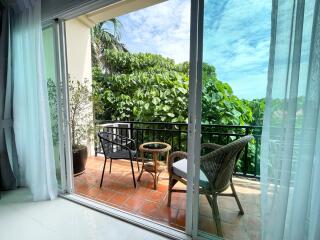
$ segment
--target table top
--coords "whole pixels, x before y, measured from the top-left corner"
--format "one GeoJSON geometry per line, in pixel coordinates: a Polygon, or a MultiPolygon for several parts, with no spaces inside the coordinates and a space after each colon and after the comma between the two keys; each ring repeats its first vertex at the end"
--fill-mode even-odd
{"type": "Polygon", "coordinates": [[[147,142],[145,143],[144,143],[139,146],[139,150],[142,151],[149,152],[153,153],[152,152],[160,153],[158,152],[167,152],[171,150],[171,145],[168,144],[163,142],[147,142]]]}

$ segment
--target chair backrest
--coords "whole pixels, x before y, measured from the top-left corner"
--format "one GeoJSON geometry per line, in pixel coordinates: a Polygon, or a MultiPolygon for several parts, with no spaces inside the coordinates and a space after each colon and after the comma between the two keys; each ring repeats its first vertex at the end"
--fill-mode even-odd
{"type": "Polygon", "coordinates": [[[134,140],[111,132],[105,131],[104,132],[100,132],[97,134],[100,140],[101,146],[103,150],[104,155],[109,158],[109,154],[123,150],[131,151],[132,150],[136,150],[136,148],[134,140]]]}
{"type": "Polygon", "coordinates": [[[117,134],[128,138],[131,138],[130,125],[129,123],[117,123],[117,134]]]}
{"type": "Polygon", "coordinates": [[[100,132],[97,134],[99,138],[102,149],[105,156],[108,157],[109,155],[109,153],[111,153],[115,151],[115,147],[117,147],[114,145],[112,139],[113,141],[114,136],[113,136],[114,134],[110,132],[104,131],[105,132],[100,132]]]}
{"type": "Polygon", "coordinates": [[[201,162],[200,167],[201,169],[208,179],[211,190],[218,192],[222,192],[229,186],[232,175],[237,158],[240,156],[245,147],[254,137],[250,135],[248,135],[223,146],[216,150],[201,157],[201,162]]]}

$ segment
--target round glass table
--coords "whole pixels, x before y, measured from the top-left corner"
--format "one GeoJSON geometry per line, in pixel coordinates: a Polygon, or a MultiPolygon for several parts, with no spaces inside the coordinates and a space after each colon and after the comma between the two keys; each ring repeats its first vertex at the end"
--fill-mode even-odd
{"type": "Polygon", "coordinates": [[[142,168],[138,178],[139,182],[143,173],[143,172],[147,172],[151,174],[153,178],[154,182],[154,190],[158,189],[157,188],[157,185],[160,173],[165,169],[165,166],[161,165],[159,161],[159,155],[165,155],[166,164],[167,164],[169,155],[169,151],[171,150],[171,146],[169,144],[162,142],[146,142],[148,143],[144,143],[139,146],[139,150],[142,162],[142,168]],[[145,157],[146,153],[151,154],[152,156],[152,161],[148,161],[145,157]]]}

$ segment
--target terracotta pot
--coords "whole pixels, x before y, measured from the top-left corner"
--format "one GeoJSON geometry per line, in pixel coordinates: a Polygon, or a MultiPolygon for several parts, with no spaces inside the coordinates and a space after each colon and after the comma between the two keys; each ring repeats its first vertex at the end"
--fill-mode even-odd
{"type": "Polygon", "coordinates": [[[84,173],[86,165],[88,155],[87,148],[86,146],[80,146],[82,147],[73,150],[73,166],[74,176],[77,176],[82,174],[83,173],[84,173]]]}

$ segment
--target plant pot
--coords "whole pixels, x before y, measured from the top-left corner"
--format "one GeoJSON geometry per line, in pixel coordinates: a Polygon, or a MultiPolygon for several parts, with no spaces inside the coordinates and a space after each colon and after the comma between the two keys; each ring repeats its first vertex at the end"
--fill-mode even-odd
{"type": "Polygon", "coordinates": [[[84,173],[86,165],[88,154],[87,147],[85,146],[80,146],[73,150],[73,166],[74,176],[77,176],[82,174],[83,173],[84,173]]]}

